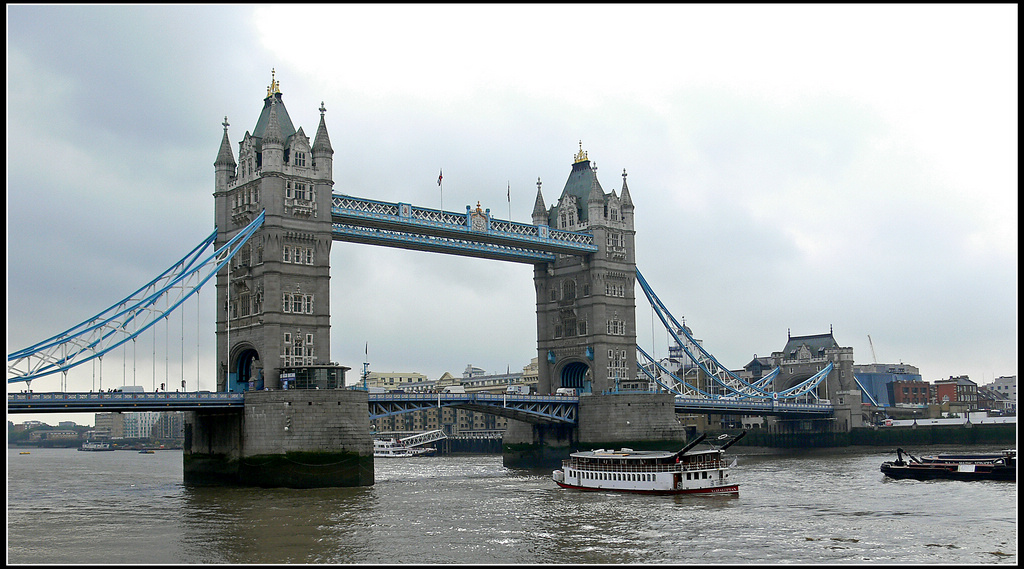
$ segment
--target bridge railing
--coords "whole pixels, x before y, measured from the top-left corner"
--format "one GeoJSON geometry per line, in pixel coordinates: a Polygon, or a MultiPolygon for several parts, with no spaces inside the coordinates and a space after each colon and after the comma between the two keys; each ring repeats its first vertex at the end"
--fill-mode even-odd
{"type": "Polygon", "coordinates": [[[145,392],[141,393],[129,392],[53,392],[41,393],[23,392],[8,394],[8,412],[59,411],[75,411],[164,410],[169,407],[178,408],[197,408],[205,406],[226,406],[239,407],[244,405],[244,393],[210,392],[145,392]]]}
{"type": "MultiPolygon", "coordinates": [[[[338,194],[333,194],[332,199],[332,215],[344,218],[352,218],[407,225],[414,225],[426,228],[451,230],[460,233],[478,233],[472,229],[472,212],[468,205],[465,213],[459,213],[415,206],[405,203],[392,203],[338,194]]],[[[535,225],[491,218],[488,212],[486,234],[500,233],[517,238],[525,244],[530,243],[537,244],[545,242],[563,243],[572,246],[572,250],[581,253],[597,251],[592,234],[557,229],[544,225],[535,225]]]]}

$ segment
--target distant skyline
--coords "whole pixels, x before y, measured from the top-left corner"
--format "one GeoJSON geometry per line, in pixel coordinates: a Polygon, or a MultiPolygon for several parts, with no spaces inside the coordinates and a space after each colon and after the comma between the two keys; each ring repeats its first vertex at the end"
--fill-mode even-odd
{"type": "MultiPolygon", "coordinates": [[[[546,207],[557,201],[580,143],[596,166],[604,190],[619,189],[625,169],[635,208],[637,265],[665,303],[724,365],[734,369],[783,348],[787,337],[827,333],[854,350],[856,364],[872,363],[871,336],[879,362],[914,364],[927,382],[965,374],[980,385],[1017,372],[1018,51],[1017,5],[420,5],[390,5],[7,5],[7,352],[34,344],[103,310],[169,266],[213,230],[213,162],[227,115],[233,151],[258,118],[273,68],[294,126],[314,134],[322,101],[334,151],[335,192],[456,211],[479,202],[496,216],[529,223],[540,177],[546,207]]],[[[419,372],[433,379],[471,364],[492,373],[523,368],[536,354],[536,318],[531,266],[335,242],[332,249],[332,359],[359,372],[367,352],[372,370],[419,372]]],[[[67,376],[74,391],[101,385],[180,383],[214,388],[213,295],[202,292],[198,326],[193,305],[167,325],[185,328],[185,346],[164,347],[166,328],[109,357],[95,373],[89,364],[67,376]]],[[[660,358],[667,354],[668,339],[637,288],[637,343],[660,358]]],[[[34,391],[57,390],[60,377],[33,381],[34,391]]]]}

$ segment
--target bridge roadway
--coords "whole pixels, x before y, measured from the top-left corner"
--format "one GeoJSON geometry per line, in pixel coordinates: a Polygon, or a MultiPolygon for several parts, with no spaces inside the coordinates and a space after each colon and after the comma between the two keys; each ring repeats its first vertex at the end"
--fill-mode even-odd
{"type": "MultiPolygon", "coordinates": [[[[579,404],[579,396],[539,395],[517,395],[482,393],[457,394],[449,393],[426,393],[386,394],[370,393],[368,397],[370,420],[419,410],[446,407],[459,408],[488,413],[531,423],[576,424],[579,404]]],[[[125,392],[53,393],[8,393],[7,413],[187,411],[220,408],[244,408],[244,393],[200,392],[154,392],[132,393],[125,392]]],[[[708,413],[742,415],[771,415],[789,418],[817,418],[834,416],[834,407],[829,404],[786,403],[768,400],[710,399],[677,397],[675,405],[677,413],[708,413]]]]}

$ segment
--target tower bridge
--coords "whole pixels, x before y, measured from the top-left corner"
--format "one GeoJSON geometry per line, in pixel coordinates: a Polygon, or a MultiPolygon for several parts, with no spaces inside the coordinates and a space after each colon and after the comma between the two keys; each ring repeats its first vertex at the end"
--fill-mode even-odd
{"type": "MultiPolygon", "coordinates": [[[[539,182],[530,224],[498,219],[478,204],[459,213],[334,193],[334,159],[323,102],[314,139],[293,126],[276,79],[272,78],[256,126],[241,137],[234,156],[226,116],[214,168],[215,234],[204,244],[216,250],[211,254],[193,252],[155,281],[91,320],[32,347],[8,355],[8,382],[31,381],[99,357],[138,335],[181,303],[157,303],[172,293],[187,297],[215,277],[217,302],[216,317],[217,393],[236,395],[217,409],[195,407],[186,426],[185,482],[232,482],[286,486],[372,484],[372,451],[367,418],[446,404],[513,418],[505,435],[506,461],[555,459],[576,445],[681,441],[686,436],[673,415],[678,410],[831,417],[835,408],[820,395],[852,389],[853,376],[837,366],[841,353],[824,351],[778,384],[778,370],[757,381],[744,380],[717,362],[667,310],[636,268],[634,208],[624,169],[620,188],[605,192],[581,142],[557,202],[548,208],[539,182]],[[529,264],[533,266],[537,319],[538,393],[545,394],[569,387],[587,395],[569,401],[503,397],[501,402],[484,396],[397,397],[342,389],[346,367],[331,363],[330,254],[333,242],[351,242],[529,264]],[[665,326],[699,369],[696,380],[671,374],[636,346],[635,285],[640,285],[665,326]],[[648,378],[661,393],[614,394],[621,379],[648,378]],[[294,468],[295,452],[309,464],[345,464],[341,469],[294,468]],[[264,465],[258,473],[242,471],[256,457],[264,465]],[[298,373],[307,389],[287,389],[298,373]]],[[[28,403],[9,396],[8,410],[28,403]]]]}

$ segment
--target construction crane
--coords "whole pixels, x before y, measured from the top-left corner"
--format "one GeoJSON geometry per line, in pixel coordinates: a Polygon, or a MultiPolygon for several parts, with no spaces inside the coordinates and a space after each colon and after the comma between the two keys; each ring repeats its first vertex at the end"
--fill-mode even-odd
{"type": "Polygon", "coordinates": [[[868,335],[869,344],[872,352],[873,359],[873,363],[877,365],[877,358],[871,337],[872,336],[868,335]]]}

